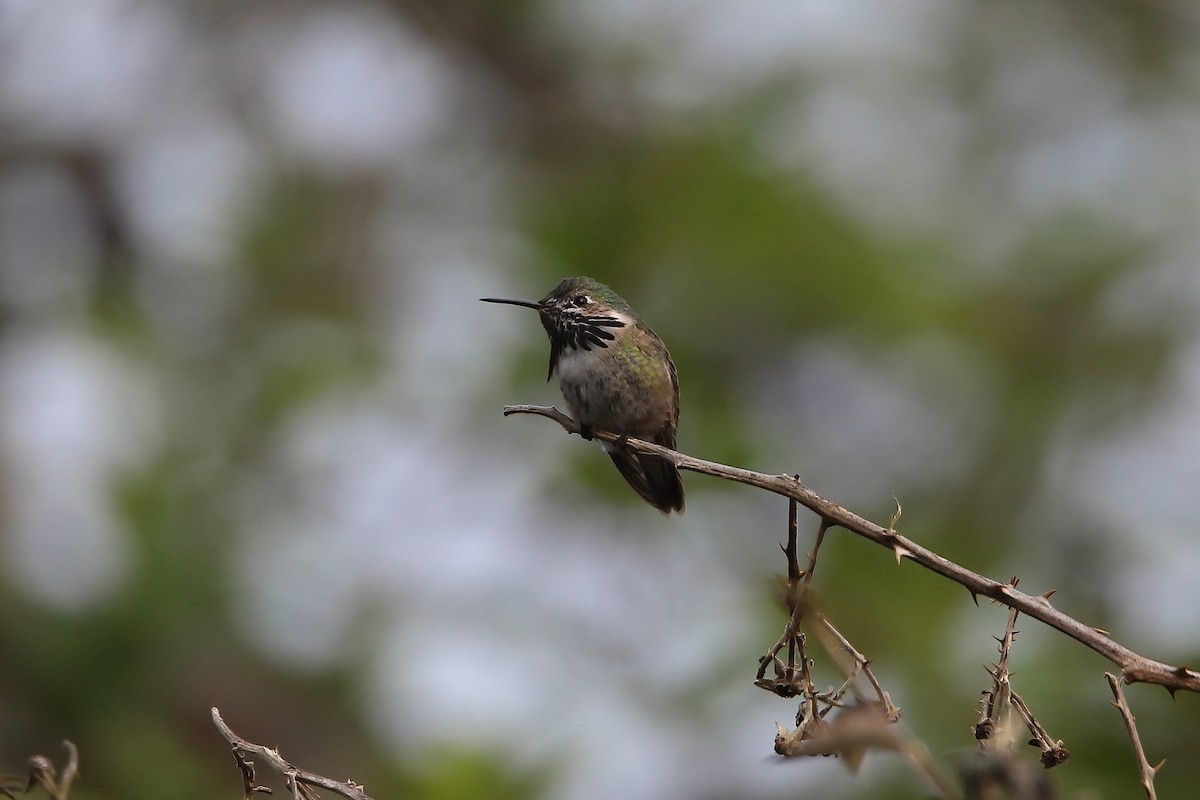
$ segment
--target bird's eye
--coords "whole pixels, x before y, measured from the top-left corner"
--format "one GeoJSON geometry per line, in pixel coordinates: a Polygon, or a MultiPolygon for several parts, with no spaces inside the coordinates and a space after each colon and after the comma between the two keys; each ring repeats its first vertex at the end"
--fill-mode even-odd
{"type": "Polygon", "coordinates": [[[575,296],[573,300],[574,304],[578,307],[583,307],[589,304],[590,300],[586,295],[581,294],[575,296]]]}

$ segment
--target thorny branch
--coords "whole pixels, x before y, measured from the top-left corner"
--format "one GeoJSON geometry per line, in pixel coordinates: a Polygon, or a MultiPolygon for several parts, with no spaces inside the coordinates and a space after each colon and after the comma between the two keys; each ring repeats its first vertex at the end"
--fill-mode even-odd
{"type": "Polygon", "coordinates": [[[801,621],[809,609],[807,591],[815,565],[818,551],[827,526],[821,525],[807,569],[801,569],[798,561],[797,506],[793,500],[789,506],[788,543],[781,546],[787,562],[787,579],[783,600],[789,614],[789,619],[780,637],[761,659],[755,683],[759,686],[782,697],[806,696],[813,701],[812,713],[806,713],[803,705],[797,715],[798,723],[803,728],[810,724],[818,724],[822,715],[817,713],[815,707],[815,691],[812,687],[806,637],[800,626],[801,621]],[[785,646],[788,652],[786,665],[778,656],[785,646]],[[765,678],[767,667],[774,667],[774,679],[765,678]]]}
{"type": "MultiPolygon", "coordinates": [[[[892,551],[898,559],[907,558],[925,568],[962,585],[975,597],[982,595],[1054,628],[1092,649],[1117,666],[1125,683],[1144,682],[1163,686],[1173,694],[1180,690],[1200,693],[1200,672],[1152,660],[1114,641],[1105,632],[1085,624],[1051,606],[1048,595],[1036,596],[1025,594],[1009,584],[978,574],[927,549],[889,528],[884,528],[817,494],[791,475],[771,475],[700,459],[641,440],[627,439],[623,444],[636,452],[670,459],[678,468],[753,486],[790,498],[817,514],[827,525],[837,525],[892,551]]],[[[571,418],[552,406],[510,405],[504,408],[504,414],[535,414],[555,420],[569,433],[579,433],[579,427],[571,418]]],[[[620,437],[605,431],[593,431],[595,438],[615,443],[620,437]]]]}
{"type": "MultiPolygon", "coordinates": [[[[1071,755],[1060,740],[1055,740],[1035,717],[1029,707],[1011,685],[1011,673],[1008,666],[1010,651],[1018,633],[1015,626],[1019,614],[1016,609],[1010,609],[1004,635],[998,639],[1000,657],[996,665],[989,670],[992,680],[992,687],[982,693],[981,720],[975,727],[975,736],[984,752],[993,753],[1011,750],[1016,738],[1013,716],[1015,712],[1032,736],[1028,743],[1042,749],[1041,763],[1048,769],[1066,761],[1071,755]]],[[[1009,584],[1015,588],[1019,580],[1014,577],[1009,584]]]]}
{"type": "Polygon", "coordinates": [[[799,568],[796,500],[789,502],[788,541],[782,548],[787,562],[787,580],[784,601],[790,615],[782,636],[761,659],[755,684],[786,698],[801,695],[794,731],[778,725],[773,749],[784,757],[830,755],[841,756],[850,770],[856,770],[869,749],[895,751],[946,798],[960,797],[956,788],[937,767],[924,745],[895,725],[901,715],[870,670],[869,663],[819,610],[814,609],[809,594],[820,548],[830,523],[823,519],[805,569],[799,568]],[[814,663],[807,654],[805,634],[800,625],[807,615],[815,621],[815,632],[825,651],[835,659],[846,679],[836,691],[817,691],[810,674],[814,663]],[[860,674],[866,675],[876,695],[874,700],[863,699],[855,685],[860,674]],[[842,700],[848,691],[854,692],[857,703],[847,704],[842,700]],[[786,644],[788,651],[786,664],[778,655],[786,644]],[[774,667],[774,679],[766,678],[767,667],[774,667]],[[832,710],[838,709],[838,715],[826,721],[832,710]],[[844,653],[850,655],[851,663],[845,664],[844,653]]]}
{"type": "Polygon", "coordinates": [[[251,800],[256,793],[272,793],[270,788],[256,783],[253,758],[261,759],[272,769],[284,777],[286,785],[294,800],[317,800],[318,795],[312,787],[317,787],[353,800],[372,800],[363,790],[362,786],[351,781],[342,782],[299,769],[284,759],[277,750],[250,742],[233,733],[223,720],[217,708],[213,707],[211,711],[213,723],[221,734],[230,744],[235,760],[243,779],[244,800],[251,800]]]}
{"type": "Polygon", "coordinates": [[[798,568],[793,500],[789,523],[789,542],[783,549],[789,565],[789,575],[785,603],[790,615],[782,635],[760,660],[755,684],[782,697],[805,697],[797,714],[797,738],[805,738],[808,726],[818,726],[833,709],[845,707],[843,699],[849,691],[860,704],[871,703],[879,707],[886,722],[899,720],[900,712],[871,671],[869,659],[855,649],[849,641],[824,614],[814,607],[809,594],[820,546],[828,526],[824,522],[818,532],[808,567],[802,571],[798,568]],[[815,625],[814,632],[824,650],[832,657],[844,676],[843,684],[835,690],[822,692],[816,690],[812,681],[811,669],[813,664],[807,653],[807,636],[801,625],[806,617],[812,617],[815,625]],[[867,679],[876,696],[868,701],[858,690],[857,682],[860,674],[867,679]],[[786,663],[778,656],[785,646],[789,649],[786,663]],[[766,678],[767,667],[774,667],[774,678],[766,678]]]}
{"type": "Polygon", "coordinates": [[[760,660],[755,684],[784,698],[802,696],[812,701],[813,708],[807,714],[803,706],[797,716],[797,724],[802,727],[812,724],[819,724],[820,716],[815,707],[815,690],[812,685],[810,671],[811,662],[807,654],[807,639],[799,624],[808,610],[807,599],[799,588],[804,571],[800,570],[796,556],[796,535],[794,505],[789,524],[789,544],[783,548],[788,564],[788,579],[783,600],[789,612],[789,618],[780,637],[760,660]],[[778,655],[786,647],[788,651],[787,662],[783,662],[778,655]],[[767,667],[773,667],[774,679],[766,678],[767,667]]]}
{"type": "Polygon", "coordinates": [[[1146,757],[1135,722],[1133,714],[1126,701],[1120,679],[1116,676],[1105,672],[1105,677],[1109,685],[1114,697],[1113,705],[1119,710],[1131,741],[1137,760],[1140,780],[1148,800],[1156,800],[1156,793],[1154,785],[1154,776],[1163,765],[1165,760],[1152,767],[1146,757]]]}
{"type": "Polygon", "coordinates": [[[810,590],[820,548],[830,523],[822,520],[806,569],[800,569],[798,557],[797,503],[794,499],[789,503],[788,544],[781,546],[787,562],[787,581],[784,599],[789,615],[783,634],[760,660],[755,684],[782,697],[801,697],[793,732],[779,725],[775,741],[775,752],[786,757],[801,755],[840,755],[852,770],[856,769],[866,751],[873,748],[891,749],[900,753],[935,786],[949,786],[923,749],[908,736],[885,727],[899,720],[900,713],[870,670],[869,662],[811,602],[810,590]],[[807,638],[802,626],[806,617],[814,621],[815,631],[824,649],[834,659],[844,676],[843,684],[836,690],[817,691],[811,673],[814,662],[807,654],[807,638]],[[857,685],[860,675],[866,676],[876,694],[873,699],[864,698],[857,685]],[[855,703],[848,703],[843,699],[848,692],[854,694],[855,703]],[[840,712],[831,721],[826,720],[836,708],[840,712]],[[786,663],[779,657],[786,645],[786,663]],[[773,678],[766,677],[768,668],[773,668],[773,678]]]}

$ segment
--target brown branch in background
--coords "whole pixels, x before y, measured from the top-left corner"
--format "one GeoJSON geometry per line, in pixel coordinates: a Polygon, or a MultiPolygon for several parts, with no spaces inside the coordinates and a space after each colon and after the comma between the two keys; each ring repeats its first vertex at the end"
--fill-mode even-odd
{"type": "MultiPolygon", "coordinates": [[[[819,624],[816,634],[826,652],[830,653],[846,675],[846,682],[843,688],[852,688],[860,672],[874,690],[875,696],[871,702],[878,703],[887,722],[897,722],[901,715],[900,709],[893,704],[890,697],[871,670],[869,659],[855,649],[851,644],[821,612],[814,612],[819,624]],[[840,652],[847,654],[852,661],[852,665],[847,667],[837,659],[840,652]]],[[[856,696],[863,700],[856,690],[856,696]]],[[[842,693],[838,693],[839,700],[842,693]]]]}
{"type": "Polygon", "coordinates": [[[944,798],[955,800],[962,797],[961,792],[939,769],[924,745],[900,726],[890,724],[870,706],[857,706],[846,709],[808,739],[802,740],[796,736],[797,731],[788,732],[783,726],[778,726],[775,747],[777,753],[786,756],[814,756],[835,754],[842,757],[851,768],[856,769],[867,750],[883,750],[897,753],[944,798]]]}
{"type": "Polygon", "coordinates": [[[16,800],[16,793],[27,794],[35,787],[41,787],[52,800],[67,800],[74,780],[78,773],[78,752],[76,747],[70,740],[64,740],[63,745],[67,753],[67,761],[61,772],[57,774],[52,759],[43,755],[35,755],[29,758],[27,777],[23,780],[16,779],[15,776],[0,776],[0,795],[16,800]]]}
{"type": "Polygon", "coordinates": [[[312,787],[320,788],[352,800],[372,800],[363,790],[362,786],[351,781],[342,782],[299,769],[284,759],[277,750],[249,742],[233,733],[222,719],[217,708],[213,707],[211,711],[213,723],[230,745],[237,765],[243,777],[244,800],[251,800],[256,793],[272,793],[271,788],[255,783],[255,768],[252,758],[259,758],[285,779],[285,783],[294,800],[317,800],[318,795],[312,787]]]}
{"type": "Polygon", "coordinates": [[[1069,750],[1063,746],[1063,741],[1054,739],[1035,717],[1019,694],[1012,692],[1011,697],[1013,706],[1033,737],[1028,741],[1028,745],[1037,746],[1042,750],[1040,760],[1043,766],[1048,769],[1065,762],[1070,756],[1069,750]]]}
{"type": "MultiPolygon", "coordinates": [[[[983,692],[980,722],[975,725],[975,736],[984,752],[1009,751],[1015,740],[1012,722],[1012,692],[1009,679],[1008,662],[1009,652],[1016,635],[1015,625],[1019,613],[1014,609],[1010,609],[1004,635],[998,638],[1000,657],[996,665],[988,670],[992,680],[992,688],[983,692]]],[[[1010,584],[1015,587],[1017,579],[1013,578],[1010,584]]]]}
{"type": "MultiPolygon", "coordinates": [[[[1048,595],[1032,596],[1019,591],[1009,584],[986,577],[963,567],[923,547],[889,528],[884,528],[818,495],[791,475],[770,475],[699,459],[642,440],[626,439],[623,445],[637,452],[671,459],[678,468],[756,487],[790,498],[817,514],[824,522],[844,528],[892,551],[898,559],[906,557],[925,568],[962,585],[974,596],[985,596],[1058,630],[1099,653],[1118,667],[1124,683],[1145,682],[1163,686],[1173,693],[1180,690],[1200,693],[1200,672],[1181,666],[1174,666],[1147,658],[1113,640],[1104,632],[1080,622],[1050,605],[1048,595]]],[[[555,420],[569,433],[579,433],[579,427],[571,418],[552,406],[510,405],[504,408],[504,414],[535,414],[555,420]]],[[[593,431],[596,439],[615,443],[620,437],[604,431],[593,431]]]]}
{"type": "MultiPolygon", "coordinates": [[[[975,736],[984,752],[992,753],[1009,752],[1016,740],[1014,712],[1033,736],[1027,743],[1041,749],[1041,763],[1048,769],[1066,761],[1071,755],[1060,740],[1055,740],[1041,724],[1018,693],[1012,688],[1010,679],[1012,674],[1008,666],[1010,652],[1018,632],[1015,627],[1019,613],[1014,609],[1010,609],[1004,635],[998,638],[1000,658],[995,666],[988,670],[992,678],[992,689],[982,692],[981,720],[975,727],[975,736]]],[[[1013,576],[1009,586],[1016,587],[1019,579],[1013,576]]]]}
{"type": "Polygon", "coordinates": [[[809,609],[802,581],[813,569],[821,537],[824,532],[823,526],[810,559],[809,570],[801,570],[798,559],[797,506],[794,499],[789,505],[788,543],[781,547],[787,562],[787,578],[783,600],[789,612],[789,619],[780,637],[760,660],[755,682],[760,687],[786,698],[801,696],[812,699],[813,708],[807,714],[803,703],[797,715],[797,725],[804,727],[821,722],[815,705],[815,690],[812,684],[810,671],[811,663],[806,650],[806,637],[800,626],[800,622],[809,609]],[[786,646],[788,653],[786,664],[778,656],[786,646]],[[767,667],[773,667],[774,679],[766,678],[767,667]]]}
{"type": "MultiPolygon", "coordinates": [[[[789,613],[783,633],[760,660],[755,684],[784,698],[800,697],[794,731],[778,725],[774,752],[786,757],[805,755],[836,755],[842,757],[850,770],[856,770],[868,750],[881,748],[898,752],[936,787],[949,786],[944,777],[936,770],[923,747],[909,736],[886,730],[886,726],[897,721],[900,713],[871,671],[868,661],[811,602],[811,586],[822,542],[831,522],[822,519],[806,568],[799,567],[797,526],[798,503],[793,498],[789,504],[787,544],[781,546],[787,565],[787,578],[783,602],[789,613]],[[808,656],[806,635],[802,625],[805,619],[813,620],[819,641],[843,673],[843,683],[835,690],[818,691],[812,679],[813,660],[808,656]],[[876,695],[865,698],[858,688],[858,678],[865,675],[876,695]],[[848,705],[843,698],[852,692],[856,702],[848,705]],[[767,669],[773,668],[773,677],[767,678],[767,669]],[[779,656],[787,648],[786,662],[779,656]],[[836,708],[836,718],[827,719],[836,708]]],[[[952,786],[943,796],[956,796],[952,786]]]]}
{"type": "Polygon", "coordinates": [[[1154,785],[1155,774],[1161,769],[1165,761],[1161,761],[1158,765],[1152,767],[1147,760],[1136,725],[1134,716],[1126,700],[1120,679],[1116,676],[1109,673],[1104,673],[1114,697],[1113,704],[1120,712],[1132,744],[1138,764],[1140,780],[1148,800],[1156,800],[1156,793],[1154,785]]]}
{"type": "MultiPolygon", "coordinates": [[[[823,518],[815,538],[813,548],[809,556],[808,566],[802,573],[803,591],[807,592],[812,582],[817,562],[818,555],[826,533],[832,524],[827,520],[823,518]]],[[[794,498],[789,504],[790,526],[791,536],[794,537],[796,529],[795,520],[797,504],[794,498]]],[[[792,549],[789,560],[789,564],[794,563],[795,559],[795,544],[794,539],[789,543],[792,549]]],[[[799,476],[795,476],[795,480],[799,480],[799,476]]]]}

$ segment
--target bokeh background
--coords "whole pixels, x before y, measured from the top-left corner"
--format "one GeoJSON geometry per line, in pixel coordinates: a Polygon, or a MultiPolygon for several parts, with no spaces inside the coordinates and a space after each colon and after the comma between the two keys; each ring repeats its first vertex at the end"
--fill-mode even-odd
{"type": "MultiPolygon", "coordinates": [[[[362,781],[375,798],[917,798],[929,793],[903,764],[877,754],[853,777],[833,758],[776,764],[771,739],[795,707],[752,686],[757,660],[784,623],[774,595],[787,503],[748,488],[690,475],[686,516],[664,519],[635,498],[596,448],[536,417],[501,418],[503,403],[557,401],[544,377],[547,343],[532,313],[476,303],[479,296],[539,297],[564,275],[590,274],[618,289],[671,346],[682,380],[681,450],[767,472],[797,472],[818,492],[882,523],[900,500],[904,533],[975,570],[1056,595],[1057,606],[1163,661],[1200,662],[1200,12],[1194,3],[897,0],[438,0],[177,0],[0,0],[0,771],[20,772],[35,751],[59,758],[61,738],[79,745],[83,775],[72,800],[236,798],[241,781],[208,715],[217,705],[233,729],[320,773],[362,781]]],[[[1005,613],[878,548],[836,531],[827,541],[816,585],[828,613],[873,663],[911,729],[949,771],[974,751],[971,728],[1005,613]]],[[[1073,758],[1051,775],[1064,798],[1138,797],[1133,756],[1101,673],[1111,664],[1028,620],[1014,652],[1015,686],[1073,758]]],[[[1128,691],[1163,798],[1187,797],[1200,782],[1200,698],[1135,685],[1128,691]]]]}

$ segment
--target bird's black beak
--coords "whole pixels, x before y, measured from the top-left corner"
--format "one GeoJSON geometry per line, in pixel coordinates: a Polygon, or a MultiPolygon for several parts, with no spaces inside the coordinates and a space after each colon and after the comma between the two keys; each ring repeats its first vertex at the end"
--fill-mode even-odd
{"type": "Polygon", "coordinates": [[[512,299],[494,298],[479,298],[483,302],[513,305],[530,308],[540,311],[543,310],[542,304],[530,301],[512,299]]]}

